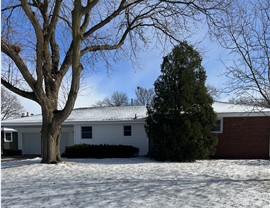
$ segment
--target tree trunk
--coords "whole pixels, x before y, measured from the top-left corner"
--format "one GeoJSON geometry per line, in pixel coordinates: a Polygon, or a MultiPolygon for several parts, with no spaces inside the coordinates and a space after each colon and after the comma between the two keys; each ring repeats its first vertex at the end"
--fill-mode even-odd
{"type": "Polygon", "coordinates": [[[41,134],[42,144],[42,159],[41,163],[54,164],[61,162],[60,144],[61,132],[61,125],[54,125],[50,123],[44,122],[43,122],[41,134]]]}

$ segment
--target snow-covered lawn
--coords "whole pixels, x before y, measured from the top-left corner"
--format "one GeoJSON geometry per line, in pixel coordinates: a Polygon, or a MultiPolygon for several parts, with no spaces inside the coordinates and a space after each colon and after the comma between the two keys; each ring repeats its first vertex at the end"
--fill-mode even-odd
{"type": "Polygon", "coordinates": [[[40,158],[30,160],[2,162],[2,188],[1,192],[2,202],[2,207],[102,207],[134,207],[138,208],[149,207],[264,207],[270,207],[270,160],[221,160],[199,161],[192,163],[162,163],[153,161],[147,158],[117,159],[80,159],[66,160],[62,163],[55,165],[40,164],[40,158]]]}

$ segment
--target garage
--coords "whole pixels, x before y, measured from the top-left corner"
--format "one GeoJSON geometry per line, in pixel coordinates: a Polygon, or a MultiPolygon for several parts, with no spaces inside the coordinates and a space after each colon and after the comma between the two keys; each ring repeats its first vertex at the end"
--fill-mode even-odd
{"type": "Polygon", "coordinates": [[[23,146],[22,150],[22,154],[33,155],[40,155],[41,153],[41,140],[40,133],[23,133],[23,143],[22,141],[23,146]]]}
{"type": "MultiPolygon", "coordinates": [[[[22,138],[22,146],[23,146],[22,150],[22,154],[27,155],[41,155],[41,138],[40,133],[34,133],[30,132],[32,133],[23,133],[22,138]]],[[[62,154],[65,150],[65,147],[70,145],[68,132],[63,132],[61,136],[61,139],[60,150],[62,154]]]]}

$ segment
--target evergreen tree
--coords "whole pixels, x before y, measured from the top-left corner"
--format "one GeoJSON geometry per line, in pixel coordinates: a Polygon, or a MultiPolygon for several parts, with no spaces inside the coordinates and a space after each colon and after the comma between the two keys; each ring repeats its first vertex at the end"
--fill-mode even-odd
{"type": "Polygon", "coordinates": [[[172,52],[164,58],[161,67],[161,74],[154,84],[155,90],[155,96],[151,105],[148,105],[148,116],[146,120],[146,129],[150,142],[150,156],[157,160],[163,161],[167,160],[174,161],[194,161],[197,159],[202,159],[207,158],[214,153],[217,142],[216,136],[210,132],[216,121],[216,116],[211,105],[213,101],[211,97],[208,93],[205,85],[206,75],[204,68],[201,65],[202,59],[199,53],[186,43],[188,42],[183,42],[174,48],[172,52]]]}

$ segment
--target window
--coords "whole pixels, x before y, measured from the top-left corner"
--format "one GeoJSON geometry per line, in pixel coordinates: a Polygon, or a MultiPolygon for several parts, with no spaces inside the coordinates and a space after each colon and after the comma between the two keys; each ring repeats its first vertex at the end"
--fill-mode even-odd
{"type": "Polygon", "coordinates": [[[12,133],[10,132],[5,132],[5,134],[4,141],[7,142],[13,142],[12,133]]]}
{"type": "Polygon", "coordinates": [[[222,133],[222,120],[220,119],[219,118],[216,122],[216,123],[212,130],[213,133],[222,133]]]}
{"type": "Polygon", "coordinates": [[[124,136],[131,136],[132,134],[132,127],[130,126],[124,126],[124,136]]]}
{"type": "Polygon", "coordinates": [[[92,126],[83,126],[85,127],[81,127],[81,138],[84,139],[92,139],[92,126]]]}

